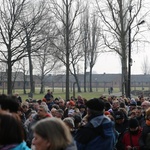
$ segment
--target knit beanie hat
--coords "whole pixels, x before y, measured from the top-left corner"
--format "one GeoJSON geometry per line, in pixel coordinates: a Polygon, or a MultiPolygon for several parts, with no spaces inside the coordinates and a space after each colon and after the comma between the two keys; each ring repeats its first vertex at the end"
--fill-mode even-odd
{"type": "Polygon", "coordinates": [[[98,111],[103,111],[104,109],[104,104],[103,100],[102,100],[98,98],[95,98],[91,99],[86,102],[86,106],[90,109],[98,111]]]}
{"type": "Polygon", "coordinates": [[[129,121],[129,128],[135,128],[139,126],[139,123],[137,119],[135,118],[131,118],[129,121]]]}

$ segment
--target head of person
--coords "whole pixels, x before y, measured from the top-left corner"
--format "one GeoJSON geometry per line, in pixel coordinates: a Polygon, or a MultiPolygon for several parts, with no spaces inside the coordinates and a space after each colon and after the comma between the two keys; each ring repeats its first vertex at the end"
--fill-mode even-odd
{"type": "Polygon", "coordinates": [[[84,105],[80,105],[79,109],[81,113],[82,113],[86,111],[86,106],[84,105]]]}
{"type": "Polygon", "coordinates": [[[59,109],[55,111],[55,117],[62,119],[63,119],[64,113],[65,112],[61,109],[59,109]]]}
{"type": "Polygon", "coordinates": [[[112,101],[112,109],[116,110],[117,109],[120,107],[120,104],[118,100],[116,99],[112,101]]]}
{"type": "Polygon", "coordinates": [[[105,105],[103,100],[99,98],[95,98],[88,100],[86,103],[87,110],[87,114],[90,116],[91,115],[99,115],[104,113],[104,109],[105,105]]]}
{"type": "Polygon", "coordinates": [[[27,102],[23,102],[21,106],[23,110],[24,114],[25,113],[29,110],[29,103],[27,102]]]}
{"type": "Polygon", "coordinates": [[[59,119],[54,117],[55,118],[50,118],[44,119],[40,121],[34,126],[33,127],[34,137],[32,141],[32,143],[35,147],[38,150],[58,150],[65,149],[72,141],[71,133],[70,132],[68,128],[63,121],[59,119]]]}
{"type": "Polygon", "coordinates": [[[1,108],[0,109],[10,112],[18,113],[17,112],[20,106],[19,105],[17,98],[14,96],[8,96],[4,94],[3,94],[1,95],[0,96],[0,104],[1,108]]]}
{"type": "Polygon", "coordinates": [[[55,116],[57,108],[56,110],[56,108],[52,108],[50,112],[51,113],[54,118],[55,116]]]}
{"type": "Polygon", "coordinates": [[[148,101],[143,101],[141,105],[142,108],[145,113],[147,109],[150,108],[150,102],[148,101]]]}
{"type": "Polygon", "coordinates": [[[124,113],[121,111],[117,111],[115,114],[115,122],[118,124],[122,124],[124,122],[125,118],[124,113]]]}
{"type": "Polygon", "coordinates": [[[136,117],[139,118],[142,116],[142,110],[141,106],[137,106],[136,113],[136,117]]]}
{"type": "Polygon", "coordinates": [[[73,130],[75,126],[73,118],[69,117],[65,117],[67,118],[63,119],[64,123],[66,124],[70,131],[72,131],[73,130]]]}
{"type": "Polygon", "coordinates": [[[74,101],[72,100],[70,100],[68,104],[70,109],[74,109],[76,105],[74,101]]]}
{"type": "Polygon", "coordinates": [[[65,106],[65,101],[62,99],[60,99],[59,102],[59,107],[61,108],[65,106]]]}
{"type": "Polygon", "coordinates": [[[139,128],[139,123],[137,119],[136,118],[133,118],[129,119],[129,130],[132,135],[134,135],[138,134],[139,128]]]}
{"type": "Polygon", "coordinates": [[[49,111],[48,106],[46,105],[40,105],[38,109],[38,113],[37,111],[39,118],[45,118],[47,115],[49,111]]]}
{"type": "Polygon", "coordinates": [[[51,94],[51,92],[49,88],[47,91],[48,94],[51,94]]]}
{"type": "Polygon", "coordinates": [[[128,108],[132,111],[134,109],[136,109],[137,103],[133,97],[130,101],[130,105],[129,103],[130,107],[128,108]]]}
{"type": "Polygon", "coordinates": [[[0,111],[0,145],[2,146],[4,145],[19,144],[22,142],[23,142],[24,138],[24,134],[21,121],[19,116],[15,113],[11,113],[1,110],[0,111]]]}

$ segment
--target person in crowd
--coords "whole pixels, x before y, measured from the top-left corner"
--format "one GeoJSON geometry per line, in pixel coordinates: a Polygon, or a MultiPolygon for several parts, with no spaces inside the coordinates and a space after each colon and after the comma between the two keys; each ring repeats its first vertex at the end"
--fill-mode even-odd
{"type": "Polygon", "coordinates": [[[113,150],[115,145],[116,138],[115,137],[114,129],[114,125],[112,121],[108,117],[103,114],[104,110],[104,104],[103,100],[98,98],[94,98],[86,102],[88,119],[87,123],[80,128],[78,130],[74,137],[77,144],[77,146],[78,150],[93,150],[98,148],[99,150],[103,150],[105,149],[109,150],[113,150]]]}
{"type": "Polygon", "coordinates": [[[20,95],[19,97],[19,93],[15,93],[15,95],[17,99],[19,104],[21,105],[22,101],[22,99],[20,95]]]}
{"type": "Polygon", "coordinates": [[[87,114],[86,107],[85,105],[80,105],[79,109],[80,113],[80,114],[82,118],[87,114]]]}
{"type": "Polygon", "coordinates": [[[85,103],[85,102],[82,96],[80,95],[78,95],[77,98],[76,103],[78,108],[81,106],[79,105],[84,105],[85,103]]]}
{"type": "MultiPolygon", "coordinates": [[[[34,137],[32,141],[32,143],[35,147],[36,150],[65,150],[72,142],[72,137],[70,132],[68,128],[62,120],[54,117],[52,118],[50,118],[44,119],[40,121],[36,124],[33,127],[34,137]]],[[[74,150],[73,148],[72,150],[74,150]]]]}
{"type": "Polygon", "coordinates": [[[68,104],[69,105],[69,109],[74,109],[76,106],[75,102],[72,100],[70,100],[68,104]]]}
{"type": "Polygon", "coordinates": [[[19,116],[23,125],[24,125],[25,121],[26,121],[26,117],[24,112],[23,111],[22,107],[20,106],[17,112],[17,113],[19,116]]]}
{"type": "Polygon", "coordinates": [[[58,109],[56,109],[55,113],[55,117],[60,119],[64,119],[64,111],[61,109],[56,110],[58,109]]]}
{"type": "Polygon", "coordinates": [[[57,109],[56,108],[52,108],[50,112],[53,117],[55,117],[56,111],[57,109]]]}
{"type": "Polygon", "coordinates": [[[146,119],[146,122],[144,126],[143,127],[142,133],[139,139],[140,150],[149,150],[150,148],[150,109],[149,107],[146,111],[146,117],[145,115],[146,119]]]}
{"type": "Polygon", "coordinates": [[[4,94],[0,95],[0,109],[7,111],[11,113],[13,113],[11,112],[17,113],[17,111],[18,111],[20,106],[18,102],[18,101],[15,96],[8,96],[4,94]]]}
{"type": "Polygon", "coordinates": [[[144,100],[141,105],[143,112],[144,117],[146,115],[146,111],[149,107],[150,109],[150,102],[145,100],[144,100]]]}
{"type": "Polygon", "coordinates": [[[123,112],[121,111],[117,111],[114,118],[115,118],[115,128],[120,134],[124,133],[124,132],[128,127],[128,121],[125,116],[123,112]]]}
{"type": "Polygon", "coordinates": [[[31,143],[33,138],[32,126],[38,122],[39,121],[46,118],[51,118],[52,116],[49,112],[48,106],[46,105],[40,105],[38,111],[37,110],[37,114],[34,115],[31,122],[29,123],[27,129],[26,127],[27,133],[27,143],[29,147],[31,147],[31,143]]]}
{"type": "Polygon", "coordinates": [[[46,103],[49,109],[50,110],[51,110],[53,105],[55,104],[53,100],[53,97],[49,98],[51,99],[46,100],[46,103]]]}
{"type": "Polygon", "coordinates": [[[137,119],[133,118],[132,117],[129,121],[129,127],[125,133],[124,133],[122,138],[122,142],[124,146],[124,150],[131,150],[135,149],[136,150],[140,150],[139,142],[139,138],[140,138],[142,132],[142,128],[141,128],[137,119]]]}
{"type": "Polygon", "coordinates": [[[135,111],[136,109],[137,104],[134,98],[133,97],[130,101],[129,106],[128,115],[130,116],[134,109],[135,111]]]}
{"type": "Polygon", "coordinates": [[[50,89],[47,90],[47,94],[43,97],[48,101],[52,98],[53,98],[52,92],[50,90],[50,89]]]}
{"type": "Polygon", "coordinates": [[[139,99],[141,103],[142,104],[145,100],[146,99],[142,96],[140,96],[139,99]]]}
{"type": "Polygon", "coordinates": [[[66,101],[64,112],[64,118],[68,117],[68,113],[70,105],[69,104],[70,101],[66,101]]]}
{"type": "Polygon", "coordinates": [[[142,128],[145,124],[145,118],[143,114],[141,106],[137,106],[136,113],[136,118],[139,122],[139,123],[142,128]]]}
{"type": "Polygon", "coordinates": [[[0,111],[0,150],[30,150],[29,146],[28,148],[25,141],[24,140],[24,132],[21,121],[19,117],[16,113],[11,113],[1,110],[0,111]]]}
{"type": "Polygon", "coordinates": [[[107,99],[107,102],[111,104],[112,104],[113,99],[112,96],[109,95],[107,99]]]}
{"type": "Polygon", "coordinates": [[[28,118],[31,111],[31,109],[29,107],[29,103],[27,102],[23,102],[21,105],[21,107],[23,111],[23,113],[25,114],[26,120],[28,118]]]}
{"type": "Polygon", "coordinates": [[[32,109],[36,111],[36,113],[39,109],[39,105],[40,106],[38,102],[36,101],[32,101],[32,109]]]}
{"type": "Polygon", "coordinates": [[[32,110],[29,115],[24,124],[26,131],[28,131],[28,127],[29,125],[32,121],[34,117],[37,113],[36,111],[32,110]]]}
{"type": "Polygon", "coordinates": [[[68,127],[72,135],[73,136],[74,136],[75,130],[74,131],[75,127],[74,121],[72,117],[67,117],[63,119],[64,122],[68,127]]]}
{"type": "Polygon", "coordinates": [[[62,108],[63,112],[66,108],[66,107],[64,99],[60,98],[59,101],[59,106],[61,110],[62,108]]]}
{"type": "MultiPolygon", "coordinates": [[[[68,118],[63,119],[63,121],[69,129],[72,136],[73,137],[74,137],[75,133],[76,132],[75,127],[75,125],[73,119],[70,117],[66,117],[68,118]]],[[[69,149],[73,150],[77,150],[77,148],[76,144],[74,140],[74,138],[73,139],[73,140],[72,144],[69,145],[66,150],[71,150],[69,149]]]]}
{"type": "Polygon", "coordinates": [[[122,137],[124,133],[128,127],[128,119],[127,119],[122,111],[117,111],[115,114],[115,118],[114,116],[115,120],[115,129],[119,134],[118,140],[116,144],[116,146],[117,150],[122,150],[123,146],[121,141],[122,139],[122,137]]]}
{"type": "Polygon", "coordinates": [[[128,117],[129,119],[134,118],[136,118],[136,109],[135,109],[131,111],[129,116],[128,117]]]}
{"type": "Polygon", "coordinates": [[[57,98],[55,98],[54,101],[55,104],[59,105],[59,99],[57,98]]]}
{"type": "Polygon", "coordinates": [[[113,116],[115,116],[115,114],[118,110],[120,106],[120,104],[118,100],[116,98],[114,101],[113,99],[112,106],[112,107],[110,111],[112,112],[113,116]]]}
{"type": "Polygon", "coordinates": [[[60,109],[58,104],[54,104],[53,103],[52,108],[58,109],[56,110],[60,109]]]}

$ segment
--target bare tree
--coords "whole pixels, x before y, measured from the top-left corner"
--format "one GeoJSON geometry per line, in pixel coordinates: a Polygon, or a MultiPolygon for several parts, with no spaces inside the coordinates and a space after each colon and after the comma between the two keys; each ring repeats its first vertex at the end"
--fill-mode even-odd
{"type": "MultiPolygon", "coordinates": [[[[73,48],[71,48],[75,45],[71,45],[71,37],[72,33],[76,32],[74,27],[77,22],[76,21],[78,17],[82,12],[81,7],[82,5],[81,0],[64,0],[58,3],[57,1],[53,0],[51,0],[50,10],[51,10],[58,22],[57,24],[56,24],[58,28],[58,32],[60,40],[59,45],[57,40],[57,45],[55,42],[54,44],[57,49],[56,55],[57,55],[59,59],[63,62],[66,68],[66,99],[69,99],[69,84],[70,58],[71,50],[73,50],[73,48]]],[[[72,43],[74,43],[73,41],[72,43]]]]}
{"type": "Polygon", "coordinates": [[[87,78],[87,71],[88,63],[87,56],[89,48],[88,35],[89,37],[89,27],[90,29],[89,24],[89,20],[90,16],[89,15],[89,11],[88,6],[85,11],[81,17],[80,22],[81,20],[81,29],[80,27],[81,33],[81,37],[83,38],[82,47],[83,45],[84,59],[84,92],[86,92],[87,78]]]}
{"type": "Polygon", "coordinates": [[[36,54],[42,45],[46,43],[48,39],[46,40],[42,38],[41,33],[41,32],[46,24],[49,23],[48,17],[47,19],[46,17],[47,13],[45,0],[43,0],[39,2],[31,2],[29,3],[28,8],[23,11],[20,21],[20,25],[22,26],[23,32],[23,37],[25,37],[25,41],[24,43],[27,51],[26,51],[28,56],[29,64],[30,83],[30,92],[32,96],[32,92],[33,94],[35,90],[33,76],[33,71],[32,56],[36,55],[36,54]]]}
{"type": "Polygon", "coordinates": [[[90,80],[89,78],[90,84],[90,92],[92,92],[92,70],[95,64],[97,59],[100,52],[99,50],[100,46],[99,48],[100,44],[99,45],[100,41],[100,25],[96,16],[95,12],[94,11],[92,18],[91,24],[92,24],[90,28],[88,39],[89,43],[89,46],[88,57],[87,57],[89,62],[90,72],[90,80]]]}
{"type": "Polygon", "coordinates": [[[19,0],[21,1],[15,0],[3,0],[1,1],[0,10],[0,46],[1,44],[0,53],[1,56],[0,59],[1,62],[5,62],[7,65],[7,93],[11,95],[12,93],[12,67],[14,64],[16,62],[21,59],[27,54],[23,53],[25,52],[25,48],[23,44],[24,43],[24,39],[20,38],[21,37],[22,29],[19,25],[19,22],[20,16],[26,4],[25,5],[25,0],[19,0]]]}
{"type": "MultiPolygon", "coordinates": [[[[97,11],[98,9],[97,13],[99,16],[99,17],[104,24],[104,31],[103,36],[104,42],[107,47],[111,51],[115,52],[120,56],[122,67],[122,93],[124,96],[124,88],[127,97],[127,83],[128,79],[127,72],[127,65],[128,47],[128,40],[129,32],[128,34],[129,29],[134,23],[135,20],[136,22],[136,26],[140,20],[137,21],[136,19],[141,9],[142,5],[142,0],[137,0],[135,1],[131,0],[130,2],[122,0],[117,1],[107,0],[102,3],[102,1],[94,0],[96,1],[97,11]],[[130,11],[132,8],[133,14],[133,16],[130,11]]],[[[138,33],[138,30],[137,30],[132,37],[131,42],[135,41],[134,40],[135,35],[138,33]]]]}
{"type": "Polygon", "coordinates": [[[40,54],[36,57],[34,63],[35,61],[35,64],[33,63],[36,69],[39,74],[39,78],[41,82],[40,93],[44,93],[45,89],[45,78],[53,69],[57,69],[57,70],[61,68],[62,64],[58,61],[58,59],[51,54],[53,54],[53,50],[50,44],[50,43],[47,42],[40,50],[40,54]]]}

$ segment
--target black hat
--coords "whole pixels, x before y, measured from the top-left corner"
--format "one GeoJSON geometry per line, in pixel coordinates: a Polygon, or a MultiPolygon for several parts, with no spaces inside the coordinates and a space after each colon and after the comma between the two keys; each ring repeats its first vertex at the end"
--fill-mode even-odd
{"type": "Polygon", "coordinates": [[[129,121],[129,128],[135,128],[139,126],[139,123],[137,119],[135,118],[131,118],[129,121]]]}
{"type": "Polygon", "coordinates": [[[98,111],[103,111],[104,109],[104,104],[103,100],[99,99],[100,98],[96,98],[89,100],[86,102],[86,106],[90,109],[98,111]]]}
{"type": "Polygon", "coordinates": [[[119,111],[118,110],[115,114],[115,120],[123,119],[124,117],[124,116],[123,112],[119,111]]]}

